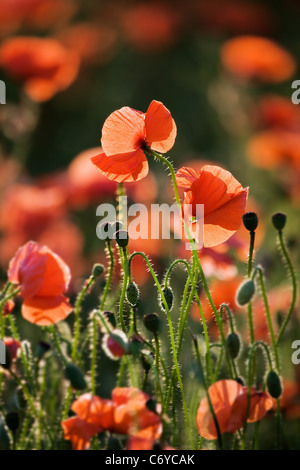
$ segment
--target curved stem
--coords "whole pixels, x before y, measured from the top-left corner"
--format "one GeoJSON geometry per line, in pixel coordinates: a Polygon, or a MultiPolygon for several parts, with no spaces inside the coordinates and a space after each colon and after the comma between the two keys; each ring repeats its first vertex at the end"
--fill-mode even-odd
{"type": "Polygon", "coordinates": [[[283,236],[281,231],[279,231],[278,234],[280,247],[283,255],[287,264],[292,281],[292,298],[290,306],[287,314],[278,334],[276,343],[278,344],[283,334],[292,314],[295,306],[297,294],[297,285],[295,272],[293,266],[286,248],[284,243],[283,236]]]}

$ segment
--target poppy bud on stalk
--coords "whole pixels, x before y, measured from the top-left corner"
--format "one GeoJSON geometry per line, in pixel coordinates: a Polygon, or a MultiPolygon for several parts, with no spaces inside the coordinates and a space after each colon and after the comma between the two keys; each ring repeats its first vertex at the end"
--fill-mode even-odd
{"type": "MultiPolygon", "coordinates": [[[[169,311],[172,309],[174,296],[173,293],[172,289],[169,287],[165,287],[163,290],[163,292],[166,302],[168,306],[169,311]]],[[[166,310],[165,309],[165,306],[163,301],[161,298],[161,303],[162,309],[166,310]]]]}
{"type": "Polygon", "coordinates": [[[280,231],[285,227],[287,217],[286,214],[285,214],[281,212],[278,212],[274,214],[273,213],[272,220],[274,228],[280,231]]]}
{"type": "Polygon", "coordinates": [[[241,306],[245,305],[250,302],[255,292],[255,285],[253,280],[249,279],[242,283],[238,289],[236,299],[238,304],[241,306]]]}
{"type": "Polygon", "coordinates": [[[143,318],[143,322],[146,328],[151,332],[155,334],[159,331],[160,326],[160,322],[159,315],[156,313],[152,313],[145,315],[143,318]]]}
{"type": "Polygon", "coordinates": [[[126,336],[124,332],[120,330],[116,329],[110,333],[103,336],[102,343],[102,347],[107,356],[112,360],[116,360],[120,359],[123,355],[127,353],[128,349],[128,341],[126,336]]]}
{"type": "Polygon", "coordinates": [[[235,333],[230,333],[227,338],[226,340],[226,344],[229,354],[232,359],[234,359],[238,356],[240,349],[240,340],[239,336],[235,333]]]}
{"type": "Polygon", "coordinates": [[[248,231],[253,232],[255,231],[258,225],[258,218],[256,213],[254,212],[248,212],[243,215],[243,223],[245,227],[248,231]]]}
{"type": "Polygon", "coordinates": [[[97,277],[101,275],[104,271],[104,266],[102,264],[96,263],[98,264],[94,264],[92,271],[92,275],[95,277],[97,277]]]}
{"type": "Polygon", "coordinates": [[[114,234],[114,238],[115,238],[118,245],[122,248],[126,248],[129,242],[129,236],[127,231],[125,230],[119,230],[114,234]]]}
{"type": "Polygon", "coordinates": [[[281,396],[282,392],[282,387],[280,379],[277,373],[272,369],[268,373],[266,380],[267,389],[272,398],[277,399],[281,396]]]}
{"type": "Polygon", "coordinates": [[[127,287],[126,292],[126,296],[127,300],[131,306],[136,306],[138,302],[139,298],[139,291],[137,286],[136,283],[132,282],[130,282],[127,287]]]}
{"type": "Polygon", "coordinates": [[[79,368],[79,367],[72,363],[68,363],[66,366],[65,371],[65,378],[70,381],[71,386],[75,389],[78,390],[82,390],[86,388],[87,386],[83,373],[79,368]]]}

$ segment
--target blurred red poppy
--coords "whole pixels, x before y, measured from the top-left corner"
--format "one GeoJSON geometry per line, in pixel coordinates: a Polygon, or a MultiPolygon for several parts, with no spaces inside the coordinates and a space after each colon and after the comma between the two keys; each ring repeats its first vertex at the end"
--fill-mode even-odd
{"type": "Polygon", "coordinates": [[[162,431],[161,418],[147,407],[147,403],[150,397],[145,393],[132,387],[116,388],[112,391],[112,400],[105,399],[89,394],[84,394],[75,401],[71,407],[77,416],[66,420],[62,422],[65,439],[72,441],[73,449],[78,450],[89,447],[89,441],[92,436],[102,431],[108,430],[120,434],[125,434],[149,441],[153,441],[157,439],[161,436],[162,431]],[[82,422],[82,431],[80,428],[82,422]]]}
{"type": "Polygon", "coordinates": [[[237,231],[242,222],[242,216],[245,210],[248,193],[248,188],[243,188],[239,182],[227,171],[217,166],[204,165],[199,173],[188,167],[184,167],[179,170],[176,175],[177,185],[185,190],[185,197],[183,205],[183,216],[187,218],[190,214],[193,217],[197,216],[197,205],[203,204],[204,208],[204,221],[201,219],[190,222],[190,227],[194,230],[196,225],[203,226],[203,247],[213,247],[225,241],[237,231]]]}
{"type": "Polygon", "coordinates": [[[27,37],[8,38],[1,46],[0,51],[0,65],[9,75],[23,84],[25,92],[29,95],[32,100],[39,102],[50,100],[57,92],[64,90],[70,86],[76,78],[79,67],[79,60],[77,55],[66,49],[56,40],[47,38],[27,37]]]}
{"type": "MultiPolygon", "coordinates": [[[[209,387],[208,391],[221,434],[226,432],[230,433],[234,433],[243,426],[246,416],[248,397],[247,387],[244,387],[234,380],[220,380],[209,387]]],[[[213,417],[209,408],[207,397],[203,397],[197,412],[196,421],[198,431],[201,436],[209,440],[217,438],[217,432],[213,417]]],[[[252,388],[251,394],[250,407],[247,422],[255,422],[262,419],[272,407],[272,399],[264,392],[260,392],[252,388]]]]}
{"type": "Polygon", "coordinates": [[[102,137],[101,141],[103,153],[91,158],[92,161],[107,178],[119,182],[128,182],[137,181],[145,177],[148,173],[148,163],[143,151],[147,145],[153,150],[164,153],[173,147],[176,136],[176,125],[168,109],[160,102],[154,100],[150,104],[146,114],[128,107],[124,107],[112,113],[106,120],[102,129],[102,137]]]}
{"type": "Polygon", "coordinates": [[[24,300],[22,307],[22,314],[24,318],[33,323],[44,326],[59,322],[61,320],[65,319],[72,310],[71,306],[63,293],[67,291],[71,277],[69,268],[58,255],[51,251],[48,247],[40,245],[38,243],[30,241],[18,250],[14,258],[10,261],[8,273],[8,278],[10,282],[21,286],[21,295],[24,300]]]}
{"type": "Polygon", "coordinates": [[[294,59],[291,54],[275,42],[267,38],[256,36],[240,36],[229,40],[222,47],[221,53],[223,65],[231,72],[237,76],[244,79],[257,79],[268,83],[278,83],[289,79],[294,73],[296,69],[296,64],[294,59]]]}

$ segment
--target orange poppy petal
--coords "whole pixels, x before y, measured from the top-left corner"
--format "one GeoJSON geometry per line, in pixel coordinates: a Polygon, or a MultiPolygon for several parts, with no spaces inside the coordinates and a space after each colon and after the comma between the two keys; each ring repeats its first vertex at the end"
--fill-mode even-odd
{"type": "Polygon", "coordinates": [[[152,450],[155,442],[155,440],[143,438],[141,437],[131,436],[133,437],[130,437],[126,446],[127,450],[152,450]]]}
{"type": "Polygon", "coordinates": [[[250,422],[255,422],[261,420],[268,412],[273,406],[273,402],[269,395],[267,394],[268,393],[255,391],[256,392],[252,393],[249,413],[247,421],[250,422]]]}
{"type": "Polygon", "coordinates": [[[90,424],[96,425],[104,429],[108,429],[112,428],[113,424],[113,413],[114,405],[112,401],[107,399],[103,399],[99,397],[87,393],[80,396],[72,405],[71,409],[77,414],[79,418],[90,424]]]}
{"type": "Polygon", "coordinates": [[[39,290],[36,294],[38,296],[55,296],[67,291],[71,279],[71,275],[69,267],[66,264],[59,256],[47,248],[45,246],[46,256],[46,269],[44,273],[44,278],[43,283],[39,290]]]}
{"type": "Polygon", "coordinates": [[[184,189],[184,191],[188,191],[193,183],[199,178],[199,174],[193,169],[189,167],[182,167],[176,174],[176,178],[177,186],[184,189]]]}
{"type": "Polygon", "coordinates": [[[69,315],[73,309],[68,300],[65,296],[61,295],[54,296],[34,297],[25,300],[22,306],[22,316],[27,320],[32,323],[36,324],[40,326],[47,326],[58,322],[65,319],[69,315]]]}
{"type": "Polygon", "coordinates": [[[127,154],[140,148],[144,141],[145,137],[145,116],[144,114],[129,107],[124,107],[112,113],[106,120],[102,129],[102,137],[101,142],[104,153],[108,156],[123,154],[127,154]]]}
{"type": "Polygon", "coordinates": [[[173,147],[177,133],[176,125],[173,119],[169,110],[160,102],[153,100],[150,104],[145,116],[146,136],[146,142],[150,145],[151,149],[155,150],[159,152],[165,153],[173,147]]]}
{"type": "Polygon", "coordinates": [[[85,421],[77,417],[71,417],[61,423],[63,428],[64,435],[64,439],[71,441],[73,450],[87,450],[90,446],[90,441],[92,437],[101,431],[101,428],[92,424],[89,424],[85,421]]]}
{"type": "MultiPolygon", "coordinates": [[[[209,394],[216,416],[221,434],[228,431],[227,430],[232,408],[237,396],[242,392],[242,386],[233,380],[220,380],[209,387],[209,394]]],[[[204,397],[201,402],[197,412],[196,421],[198,431],[201,436],[207,439],[217,439],[217,433],[213,418],[209,408],[208,402],[206,397],[204,397]]]]}
{"type": "Polygon", "coordinates": [[[10,262],[8,272],[8,278],[10,282],[22,285],[21,294],[24,298],[34,296],[40,288],[43,282],[43,278],[46,267],[46,254],[41,252],[42,246],[32,241],[30,241],[20,248],[10,262]]]}
{"type": "Polygon", "coordinates": [[[138,181],[147,176],[149,169],[147,160],[142,150],[138,148],[138,150],[120,155],[107,156],[103,153],[91,158],[92,162],[97,166],[101,173],[111,180],[118,182],[131,182],[138,181]]]}

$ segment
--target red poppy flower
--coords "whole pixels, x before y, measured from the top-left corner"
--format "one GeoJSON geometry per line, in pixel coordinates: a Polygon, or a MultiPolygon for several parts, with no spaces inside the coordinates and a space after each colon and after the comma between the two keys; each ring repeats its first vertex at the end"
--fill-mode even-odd
{"type": "MultiPolygon", "coordinates": [[[[234,433],[243,426],[246,415],[248,398],[247,393],[247,387],[244,387],[234,380],[220,380],[209,387],[208,391],[220,430],[221,435],[226,432],[234,433]]],[[[208,402],[205,396],[201,401],[197,413],[196,422],[198,431],[201,436],[207,439],[217,439],[217,433],[213,418],[209,408],[208,402]]],[[[262,419],[272,407],[273,403],[271,398],[265,392],[259,392],[252,388],[250,406],[247,422],[254,422],[262,419]]]]}
{"type": "Polygon", "coordinates": [[[289,79],[293,74],[296,68],[296,64],[294,59],[291,54],[275,42],[266,38],[254,36],[240,36],[229,40],[225,43],[222,49],[222,61],[225,67],[233,73],[242,78],[247,79],[258,79],[265,82],[274,83],[278,83],[289,79]]]}
{"type": "Polygon", "coordinates": [[[67,50],[57,41],[53,39],[30,37],[15,37],[5,41],[1,47],[0,52],[0,65],[9,75],[23,83],[25,91],[32,100],[39,102],[46,101],[52,98],[56,93],[65,89],[74,81],[77,75],[79,67],[79,61],[77,55],[67,50]]]}
{"type": "Polygon", "coordinates": [[[66,318],[68,314],[73,310],[63,293],[67,291],[71,277],[69,268],[58,255],[53,252],[47,247],[31,241],[18,250],[14,258],[10,261],[8,274],[8,278],[10,282],[21,286],[21,295],[24,300],[22,307],[22,314],[24,318],[33,323],[40,325],[50,325],[66,318]]]}
{"type": "Polygon", "coordinates": [[[177,173],[176,178],[178,187],[183,188],[185,192],[185,197],[183,205],[183,213],[184,217],[189,215],[193,216],[197,216],[197,205],[204,204],[204,220],[199,220],[193,221],[190,225],[194,232],[195,225],[203,224],[203,247],[212,247],[224,242],[236,232],[240,226],[242,221],[242,216],[245,210],[248,193],[248,188],[243,188],[239,182],[227,171],[217,166],[204,165],[199,173],[188,167],[181,168],[177,173]]]}
{"type": "Polygon", "coordinates": [[[128,182],[137,181],[145,177],[148,173],[148,163],[143,151],[147,145],[153,150],[164,153],[168,151],[173,147],[176,136],[176,125],[169,110],[161,103],[155,100],[150,103],[148,110],[145,114],[128,107],[124,107],[112,113],[106,120],[102,129],[102,137],[101,142],[103,153],[91,158],[92,161],[107,178],[119,182],[128,182]]]}
{"type": "Polygon", "coordinates": [[[62,422],[65,439],[72,441],[73,449],[78,450],[89,447],[89,442],[92,436],[102,431],[108,431],[120,434],[127,434],[148,441],[154,441],[160,438],[162,431],[162,427],[160,417],[148,408],[146,404],[150,397],[145,393],[137,389],[131,387],[115,388],[112,393],[112,400],[105,399],[89,394],[85,394],[78,398],[73,404],[71,408],[77,415],[62,422]]]}

